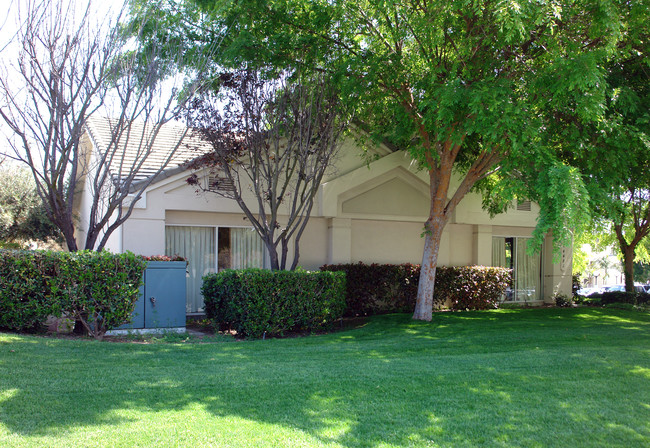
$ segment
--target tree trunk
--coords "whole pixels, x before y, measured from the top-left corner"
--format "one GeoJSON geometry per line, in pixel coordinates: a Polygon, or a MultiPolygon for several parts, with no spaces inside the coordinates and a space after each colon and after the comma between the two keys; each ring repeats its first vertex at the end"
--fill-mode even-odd
{"type": "Polygon", "coordinates": [[[277,247],[272,244],[274,243],[267,241],[267,239],[263,240],[268,251],[270,260],[270,268],[274,271],[279,270],[279,258],[277,252],[277,247]]]}
{"type": "Polygon", "coordinates": [[[74,228],[70,223],[66,222],[59,225],[60,230],[61,229],[69,252],[75,252],[79,249],[75,238],[74,232],[74,228]]]}
{"type": "Polygon", "coordinates": [[[444,219],[440,218],[434,219],[430,218],[425,225],[425,243],[418,288],[418,292],[413,319],[420,320],[431,321],[432,317],[433,301],[433,297],[438,256],[441,238],[444,227],[444,219]]]}
{"type": "Polygon", "coordinates": [[[635,257],[635,248],[631,245],[629,245],[624,248],[622,248],[625,280],[625,288],[627,292],[635,292],[634,283],[634,276],[633,265],[635,257]]]}

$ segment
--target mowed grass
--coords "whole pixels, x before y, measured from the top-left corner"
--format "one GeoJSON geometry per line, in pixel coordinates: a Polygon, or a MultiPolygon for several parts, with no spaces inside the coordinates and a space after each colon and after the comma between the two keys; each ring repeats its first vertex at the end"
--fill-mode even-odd
{"type": "Polygon", "coordinates": [[[414,322],[406,315],[377,316],[361,329],[311,337],[222,343],[166,344],[100,343],[89,340],[70,340],[0,334],[0,447],[142,447],[146,446],[301,447],[511,446],[516,447],[650,447],[650,316],[646,313],[609,309],[581,308],[577,309],[543,309],[435,314],[432,323],[414,322]]]}

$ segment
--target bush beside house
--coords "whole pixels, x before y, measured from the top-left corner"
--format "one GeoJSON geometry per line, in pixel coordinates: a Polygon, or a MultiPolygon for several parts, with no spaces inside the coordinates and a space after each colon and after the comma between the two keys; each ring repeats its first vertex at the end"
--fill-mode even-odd
{"type": "Polygon", "coordinates": [[[310,331],[326,329],[342,316],[345,305],[345,287],[346,282],[344,273],[334,272],[274,271],[258,269],[245,269],[243,270],[226,270],[205,276],[202,289],[205,303],[206,317],[223,326],[236,330],[238,334],[245,337],[258,338],[268,335],[281,335],[290,331],[310,331]]]}
{"type": "Polygon", "coordinates": [[[326,272],[344,272],[347,279],[344,316],[349,317],[393,313],[404,313],[413,311],[417,293],[419,274],[419,266],[412,264],[372,264],[357,263],[349,264],[324,265],[320,269],[326,272]]]}
{"type": "Polygon", "coordinates": [[[53,299],[48,284],[48,279],[52,276],[51,269],[52,264],[50,261],[51,253],[43,252],[1,250],[0,255],[0,328],[21,331],[34,329],[43,323],[49,315],[61,315],[60,303],[53,299]]]}
{"type": "Polygon", "coordinates": [[[621,304],[638,305],[650,304],[650,294],[646,293],[619,291],[608,291],[600,294],[593,294],[588,297],[590,301],[603,305],[609,305],[617,303],[621,304]]]}
{"type": "Polygon", "coordinates": [[[105,251],[99,252],[87,251],[71,252],[21,251],[2,251],[0,259],[0,327],[16,330],[29,330],[42,324],[49,315],[58,316],[65,315],[81,321],[87,332],[100,340],[107,331],[128,321],[138,298],[146,261],[132,253],[114,254],[105,251]]]}
{"type": "MultiPolygon", "coordinates": [[[[353,316],[409,312],[413,311],[417,293],[420,270],[418,265],[406,264],[395,265],[387,264],[371,264],[358,263],[354,264],[323,265],[320,269],[324,271],[344,271],[347,277],[346,304],[345,316],[353,316]]],[[[511,274],[509,269],[494,267],[475,266],[459,267],[447,267],[441,266],[437,268],[434,297],[434,303],[438,306],[446,305],[455,310],[496,308],[510,282],[511,274]]]]}

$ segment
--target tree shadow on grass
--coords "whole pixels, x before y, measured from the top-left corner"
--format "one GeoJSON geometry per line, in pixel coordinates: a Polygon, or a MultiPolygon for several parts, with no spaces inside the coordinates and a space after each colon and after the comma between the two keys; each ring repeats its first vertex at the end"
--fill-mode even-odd
{"type": "Polygon", "coordinates": [[[593,445],[641,446],[650,440],[646,407],[650,397],[647,374],[650,326],[644,316],[631,327],[636,315],[624,312],[626,323],[601,325],[599,320],[545,317],[536,328],[518,327],[525,319],[536,321],[528,313],[510,314],[503,320],[487,314],[483,323],[478,312],[468,324],[464,316],[449,314],[432,323],[413,322],[403,315],[377,318],[361,330],[311,338],[223,344],[166,345],[104,344],[87,341],[66,341],[11,337],[0,345],[0,367],[9,374],[0,374],[0,421],[9,432],[22,437],[54,437],[64,431],[99,432],[126,424],[139,426],[142,432],[156,433],[159,414],[170,413],[188,416],[183,411],[198,409],[209,428],[189,425],[186,431],[223,436],[221,446],[236,446],[251,442],[251,434],[274,428],[277,446],[328,444],[346,446],[465,446],[488,445],[517,446],[590,445],[584,437],[592,437],[593,445]]]}

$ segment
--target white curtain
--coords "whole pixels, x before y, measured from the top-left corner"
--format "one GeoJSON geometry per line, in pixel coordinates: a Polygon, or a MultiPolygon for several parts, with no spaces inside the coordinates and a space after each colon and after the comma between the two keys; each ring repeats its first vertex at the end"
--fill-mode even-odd
{"type": "Polygon", "coordinates": [[[541,299],[540,295],[541,291],[540,284],[540,253],[529,255],[527,252],[527,243],[531,240],[528,238],[516,238],[516,301],[532,301],[541,299]]]}
{"type": "Polygon", "coordinates": [[[201,289],[203,276],[209,273],[215,272],[216,261],[215,256],[216,247],[215,242],[215,231],[214,227],[168,226],[166,230],[166,256],[179,255],[185,257],[188,261],[186,308],[188,313],[203,312],[204,304],[201,289]]]}
{"type": "Polygon", "coordinates": [[[261,239],[254,229],[246,228],[230,228],[231,260],[231,266],[233,269],[254,268],[262,268],[268,266],[265,262],[265,248],[261,239]]]}
{"type": "Polygon", "coordinates": [[[506,268],[508,267],[506,259],[506,243],[505,238],[501,237],[493,237],[492,242],[492,266],[497,267],[502,267],[506,268]]]}

